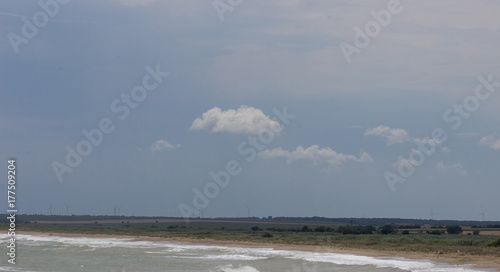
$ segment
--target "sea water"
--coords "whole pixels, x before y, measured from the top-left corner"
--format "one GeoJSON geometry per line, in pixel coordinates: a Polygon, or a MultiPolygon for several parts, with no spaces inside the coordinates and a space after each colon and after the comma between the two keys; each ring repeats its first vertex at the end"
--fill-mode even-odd
{"type": "Polygon", "coordinates": [[[413,260],[402,258],[385,258],[329,253],[283,250],[277,250],[270,248],[249,248],[184,244],[154,241],[139,241],[131,239],[96,238],[47,236],[37,235],[16,235],[16,265],[8,263],[7,247],[9,237],[5,234],[0,234],[0,247],[4,253],[0,260],[0,271],[65,271],[106,271],[125,272],[148,271],[196,271],[219,272],[246,272],[269,271],[311,272],[334,271],[343,272],[348,271],[365,272],[398,272],[402,271],[429,272],[454,272],[495,271],[491,270],[474,269],[467,266],[456,266],[432,262],[428,260],[413,260]]]}

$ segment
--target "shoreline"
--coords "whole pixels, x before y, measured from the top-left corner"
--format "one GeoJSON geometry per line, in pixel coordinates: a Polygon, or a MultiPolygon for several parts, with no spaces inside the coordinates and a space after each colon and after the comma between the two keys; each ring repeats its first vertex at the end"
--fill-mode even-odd
{"type": "Polygon", "coordinates": [[[448,254],[444,256],[433,253],[390,251],[381,251],[365,249],[340,248],[324,246],[306,245],[295,245],[272,243],[263,243],[247,241],[227,241],[212,239],[205,239],[183,238],[174,237],[170,238],[143,236],[115,235],[101,234],[66,233],[50,232],[22,231],[17,234],[26,235],[38,235],[68,237],[103,238],[130,239],[137,241],[169,242],[173,243],[222,246],[231,247],[256,248],[272,248],[276,250],[285,250],[302,251],[326,253],[345,254],[373,257],[396,258],[403,258],[415,260],[428,260],[438,263],[443,263],[451,265],[458,265],[469,266],[473,268],[488,269],[495,271],[500,272],[500,259],[490,256],[465,255],[458,253],[452,254],[448,254]]]}

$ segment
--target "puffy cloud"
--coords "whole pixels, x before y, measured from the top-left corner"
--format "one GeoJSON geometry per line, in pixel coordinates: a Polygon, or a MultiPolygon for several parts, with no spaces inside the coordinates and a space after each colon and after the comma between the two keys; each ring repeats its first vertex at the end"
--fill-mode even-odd
{"type": "Polygon", "coordinates": [[[496,150],[500,150],[500,139],[495,139],[494,136],[490,135],[491,136],[486,136],[480,139],[479,144],[488,146],[489,147],[492,149],[496,150]]]}
{"type": "Polygon", "coordinates": [[[194,120],[189,130],[207,130],[211,132],[222,132],[246,134],[257,134],[266,129],[270,129],[277,135],[281,129],[279,122],[273,120],[268,116],[267,116],[259,109],[242,105],[237,110],[231,109],[224,111],[217,107],[215,107],[202,114],[202,117],[194,120]]]}
{"type": "Polygon", "coordinates": [[[174,150],[182,146],[178,144],[174,145],[170,144],[167,140],[159,139],[161,140],[158,140],[154,143],[153,144],[150,149],[151,149],[151,152],[155,152],[163,150],[163,149],[174,150]]]}
{"type": "Polygon", "coordinates": [[[365,135],[368,136],[373,135],[387,138],[388,142],[387,145],[390,145],[396,143],[402,143],[409,140],[410,139],[406,130],[402,129],[393,129],[389,127],[380,125],[381,126],[379,126],[375,128],[366,130],[365,135]]]}
{"type": "Polygon", "coordinates": [[[354,156],[354,155],[338,153],[329,147],[321,148],[317,145],[312,145],[306,149],[299,145],[294,151],[283,150],[282,148],[277,148],[270,150],[264,150],[259,152],[259,156],[266,159],[270,158],[281,157],[286,158],[288,164],[297,160],[311,160],[315,164],[317,164],[325,162],[333,166],[337,166],[341,164],[346,161],[367,162],[372,162],[373,160],[369,154],[365,152],[362,153],[359,158],[354,156]]]}
{"type": "Polygon", "coordinates": [[[461,175],[467,177],[468,175],[468,174],[463,168],[462,164],[460,163],[456,163],[452,165],[446,165],[442,162],[440,162],[435,166],[439,169],[445,171],[450,170],[458,172],[461,175]]]}

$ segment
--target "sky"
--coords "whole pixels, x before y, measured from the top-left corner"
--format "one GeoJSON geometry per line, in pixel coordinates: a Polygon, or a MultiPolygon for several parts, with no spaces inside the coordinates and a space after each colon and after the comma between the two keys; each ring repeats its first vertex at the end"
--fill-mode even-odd
{"type": "MultiPolygon", "coordinates": [[[[20,214],[72,214],[195,217],[299,216],[416,218],[423,219],[500,220],[500,166],[500,22],[498,1],[437,1],[381,0],[374,1],[284,0],[262,1],[236,0],[141,0],[40,0],[0,0],[0,155],[3,177],[7,176],[7,159],[16,159],[16,202],[20,214]]],[[[7,210],[7,182],[1,182],[0,210],[7,210]]]]}

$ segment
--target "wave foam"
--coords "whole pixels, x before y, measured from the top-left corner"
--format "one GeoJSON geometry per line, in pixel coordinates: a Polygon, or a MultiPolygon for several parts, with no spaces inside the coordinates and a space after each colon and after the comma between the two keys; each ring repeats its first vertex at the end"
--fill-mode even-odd
{"type": "Polygon", "coordinates": [[[219,267],[213,272],[258,272],[260,271],[250,266],[244,265],[246,266],[234,267],[232,266],[234,265],[227,265],[219,267]]]}

